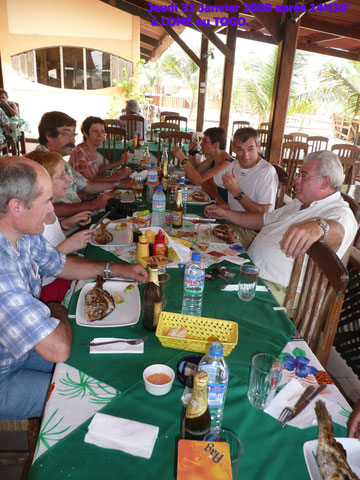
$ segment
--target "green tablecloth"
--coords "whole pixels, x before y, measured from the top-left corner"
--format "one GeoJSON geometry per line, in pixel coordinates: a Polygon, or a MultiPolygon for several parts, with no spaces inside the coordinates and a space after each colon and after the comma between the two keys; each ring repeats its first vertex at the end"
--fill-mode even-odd
{"type": "MultiPolygon", "coordinates": [[[[152,396],[145,391],[142,376],[143,368],[152,363],[166,363],[175,370],[178,361],[187,352],[162,347],[153,333],[145,344],[144,355],[89,355],[89,349],[81,345],[95,337],[114,336],[136,337],[144,334],[140,320],[137,325],[119,328],[92,328],[80,327],[73,321],[74,341],[71,355],[67,363],[119,389],[122,393],[101,411],[105,413],[159,426],[159,434],[151,459],[147,460],[118,451],[99,448],[83,442],[90,419],[37,459],[32,467],[29,478],[33,480],[48,479],[66,479],[104,478],[125,480],[148,479],[167,480],[175,478],[176,445],[180,432],[180,419],[182,407],[180,400],[183,388],[176,379],[170,393],[162,397],[152,396]]],[[[317,437],[317,428],[301,430],[291,427],[280,428],[277,421],[263,412],[252,408],[247,399],[247,388],[250,360],[254,353],[264,351],[279,354],[291,337],[294,327],[283,311],[273,311],[276,302],[269,292],[258,292],[250,303],[240,301],[236,292],[221,292],[217,288],[221,280],[206,281],[203,305],[203,316],[236,321],[239,327],[239,337],[238,344],[226,359],[230,370],[230,378],[223,419],[223,425],[234,431],[243,442],[244,450],[238,479],[247,480],[302,480],[308,477],[301,446],[306,441],[317,437]]],[[[171,295],[168,300],[167,310],[180,313],[182,297],[182,269],[169,269],[171,295]]],[[[99,248],[89,246],[86,256],[92,259],[115,259],[111,254],[99,248]]],[[[335,424],[335,435],[346,436],[346,430],[335,424]]],[[[69,313],[75,313],[77,294],[71,304],[69,313]]]]}
{"type": "MultiPolygon", "coordinates": [[[[121,155],[124,153],[124,146],[122,141],[116,141],[116,161],[120,160],[121,155]]],[[[146,143],[149,147],[149,152],[153,154],[156,158],[157,157],[158,151],[158,143],[152,142],[146,142],[146,143]]],[[[127,150],[145,150],[145,148],[143,144],[141,147],[133,148],[131,143],[127,142],[127,150]]],[[[107,149],[106,151],[107,146],[106,145],[105,151],[105,155],[104,154],[104,150],[102,146],[97,149],[97,150],[101,155],[107,156],[107,149]]]]}

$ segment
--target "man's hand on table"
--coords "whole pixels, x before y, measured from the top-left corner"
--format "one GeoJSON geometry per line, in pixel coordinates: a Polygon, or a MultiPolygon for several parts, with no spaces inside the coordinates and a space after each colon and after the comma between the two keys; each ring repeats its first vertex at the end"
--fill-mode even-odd
{"type": "Polygon", "coordinates": [[[205,207],[204,212],[204,213],[207,218],[215,218],[219,219],[226,218],[226,210],[228,210],[228,208],[226,209],[219,206],[218,205],[210,204],[205,207]]]}
{"type": "Polygon", "coordinates": [[[347,422],[348,430],[348,436],[351,438],[358,438],[360,441],[360,401],[358,401],[355,405],[353,410],[347,422]]]}
{"type": "Polygon", "coordinates": [[[300,255],[304,255],[311,245],[321,238],[324,232],[317,222],[307,220],[307,221],[291,225],[283,237],[280,243],[280,248],[287,257],[295,258],[300,255]]]}
{"type": "Polygon", "coordinates": [[[142,266],[138,264],[134,265],[123,265],[114,263],[111,267],[111,276],[119,276],[125,278],[129,278],[137,281],[142,284],[148,282],[148,274],[146,270],[142,266]]]}

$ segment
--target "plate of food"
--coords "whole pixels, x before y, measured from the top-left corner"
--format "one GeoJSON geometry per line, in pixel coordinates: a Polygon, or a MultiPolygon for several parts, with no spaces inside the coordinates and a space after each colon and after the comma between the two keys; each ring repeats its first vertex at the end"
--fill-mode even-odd
{"type": "Polygon", "coordinates": [[[92,327],[115,327],[133,325],[138,322],[140,314],[140,297],[139,290],[136,284],[130,282],[114,281],[104,281],[102,277],[98,277],[97,281],[86,284],[81,290],[78,301],[76,311],[76,323],[81,326],[92,327]]]}
{"type": "Polygon", "coordinates": [[[114,198],[116,198],[120,199],[122,203],[130,203],[135,201],[135,195],[133,191],[131,190],[115,190],[114,193],[114,198]]]}
{"type": "Polygon", "coordinates": [[[316,401],[315,410],[317,416],[319,432],[318,439],[306,442],[303,446],[304,457],[311,480],[323,480],[339,478],[346,478],[349,480],[358,480],[360,477],[360,444],[359,440],[354,438],[340,437],[334,438],[333,433],[333,424],[330,416],[323,401],[316,401]]]}
{"type": "Polygon", "coordinates": [[[108,223],[102,222],[97,229],[95,229],[91,237],[90,244],[97,246],[110,246],[112,247],[130,245],[133,241],[133,232],[131,227],[125,222],[121,223],[115,222],[110,222],[108,223]]]}
{"type": "Polygon", "coordinates": [[[217,225],[214,225],[212,229],[212,236],[214,237],[215,241],[214,243],[223,243],[232,244],[239,243],[239,238],[235,231],[230,225],[226,224],[221,224],[217,225]]]}
{"type": "Polygon", "coordinates": [[[189,187],[188,190],[188,196],[187,203],[191,205],[205,205],[211,203],[212,201],[211,197],[205,192],[200,189],[196,188],[189,187]]]}

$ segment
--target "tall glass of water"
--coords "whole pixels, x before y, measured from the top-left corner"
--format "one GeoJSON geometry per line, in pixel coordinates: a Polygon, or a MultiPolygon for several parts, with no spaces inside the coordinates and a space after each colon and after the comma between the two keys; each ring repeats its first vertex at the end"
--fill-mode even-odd
{"type": "Polygon", "coordinates": [[[257,283],[259,275],[259,269],[254,265],[248,263],[240,266],[239,276],[238,293],[239,298],[244,301],[250,301],[254,297],[256,290],[257,283]]]}

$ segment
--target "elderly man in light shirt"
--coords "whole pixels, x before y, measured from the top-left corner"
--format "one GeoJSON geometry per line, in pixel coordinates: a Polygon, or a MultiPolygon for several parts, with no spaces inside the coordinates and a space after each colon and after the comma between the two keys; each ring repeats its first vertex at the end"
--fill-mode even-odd
{"type": "Polygon", "coordinates": [[[242,227],[260,231],[251,244],[248,252],[251,258],[260,269],[260,274],[263,279],[276,284],[285,289],[289,283],[295,256],[305,254],[309,247],[318,240],[323,241],[335,251],[339,258],[343,256],[355,237],[358,227],[356,220],[348,204],[343,199],[340,193],[340,189],[344,179],[343,169],[337,155],[329,151],[313,152],[307,156],[297,175],[295,186],[296,198],[281,208],[271,212],[263,213],[238,212],[227,210],[215,205],[206,206],[206,215],[210,217],[222,218],[242,227]]]}

